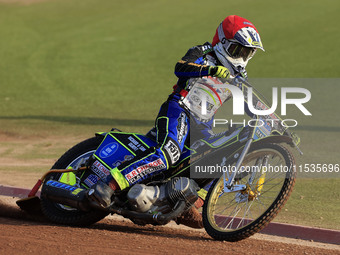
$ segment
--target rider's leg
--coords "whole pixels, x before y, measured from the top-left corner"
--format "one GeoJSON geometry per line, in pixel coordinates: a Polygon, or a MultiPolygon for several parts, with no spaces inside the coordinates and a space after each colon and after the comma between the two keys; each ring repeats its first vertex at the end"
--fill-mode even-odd
{"type": "Polygon", "coordinates": [[[111,175],[109,175],[105,182],[99,182],[94,188],[94,192],[90,197],[96,202],[100,204],[104,207],[108,206],[111,201],[111,196],[114,194],[110,190],[101,186],[108,186],[112,189],[124,189],[162,171],[169,169],[169,167],[177,162],[183,150],[188,135],[189,127],[189,120],[185,112],[176,100],[169,100],[163,104],[156,120],[157,140],[158,146],[150,148],[146,151],[132,159],[111,170],[111,175]]]}
{"type": "Polygon", "coordinates": [[[127,185],[131,185],[139,182],[169,168],[178,161],[183,150],[185,142],[188,136],[189,124],[189,120],[184,111],[178,104],[178,102],[170,100],[163,104],[156,120],[157,140],[158,145],[139,155],[130,161],[124,163],[117,168],[127,181],[127,185]]]}

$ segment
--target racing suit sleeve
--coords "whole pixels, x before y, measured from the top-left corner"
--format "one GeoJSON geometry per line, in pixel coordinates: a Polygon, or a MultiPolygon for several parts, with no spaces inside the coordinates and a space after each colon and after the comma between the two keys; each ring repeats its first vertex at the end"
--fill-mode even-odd
{"type": "Polygon", "coordinates": [[[203,47],[201,46],[196,46],[192,48],[191,48],[180,61],[178,61],[175,67],[175,74],[178,78],[191,77],[200,77],[209,75],[210,67],[203,62],[205,62],[203,57],[204,55],[203,47]]]}

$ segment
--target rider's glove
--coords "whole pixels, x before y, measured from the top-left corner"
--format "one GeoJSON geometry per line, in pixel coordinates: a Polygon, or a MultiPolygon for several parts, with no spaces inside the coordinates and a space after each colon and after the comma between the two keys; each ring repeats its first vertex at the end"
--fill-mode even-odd
{"type": "Polygon", "coordinates": [[[227,78],[227,80],[230,76],[230,73],[228,69],[226,67],[222,66],[211,66],[209,70],[209,75],[211,75],[215,77],[222,78],[227,78]]]}

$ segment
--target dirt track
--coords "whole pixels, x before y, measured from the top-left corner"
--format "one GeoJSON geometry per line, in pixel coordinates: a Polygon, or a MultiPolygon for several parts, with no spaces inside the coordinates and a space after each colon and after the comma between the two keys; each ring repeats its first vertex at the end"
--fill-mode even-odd
{"type": "MultiPolygon", "coordinates": [[[[236,243],[232,243],[215,241],[202,230],[200,231],[178,226],[174,224],[161,227],[146,226],[142,227],[133,224],[128,220],[122,220],[115,217],[109,217],[89,228],[77,228],[50,224],[40,217],[33,218],[20,211],[12,198],[0,196],[0,254],[82,254],[191,254],[290,254],[340,254],[340,246],[263,235],[259,235],[236,243]]],[[[8,156],[0,158],[0,166],[4,169],[11,169],[9,163],[17,165],[39,165],[47,169],[55,161],[51,159],[43,161],[31,160],[20,160],[22,151],[26,151],[28,146],[34,146],[34,140],[16,140],[0,133],[1,140],[19,143],[8,156]]],[[[32,187],[42,174],[38,172],[6,171],[1,170],[0,184],[27,188],[32,187]]],[[[38,140],[39,146],[42,141],[38,140]]]]}
{"type": "Polygon", "coordinates": [[[104,254],[216,254],[289,254],[340,254],[340,246],[330,245],[290,239],[260,235],[235,243],[222,242],[213,240],[202,230],[193,230],[173,224],[158,227],[148,226],[143,227],[132,224],[129,220],[119,219],[111,216],[88,228],[77,228],[50,224],[40,217],[33,218],[25,214],[16,207],[13,199],[0,197],[0,254],[27,254],[31,253],[50,254],[91,254],[95,253],[104,254]]]}

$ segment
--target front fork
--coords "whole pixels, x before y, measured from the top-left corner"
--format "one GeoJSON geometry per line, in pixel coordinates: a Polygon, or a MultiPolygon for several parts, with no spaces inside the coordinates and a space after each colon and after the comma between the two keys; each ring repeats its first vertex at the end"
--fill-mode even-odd
{"type": "Polygon", "coordinates": [[[264,185],[266,176],[268,161],[268,155],[263,156],[265,157],[259,158],[258,158],[255,164],[255,171],[252,171],[252,173],[248,181],[247,185],[246,190],[240,192],[243,194],[247,195],[248,200],[251,201],[257,198],[261,193],[261,191],[264,185]],[[255,179],[258,169],[260,173],[260,175],[255,185],[253,185],[254,188],[251,187],[255,179]]]}
{"type": "Polygon", "coordinates": [[[232,171],[230,176],[226,176],[226,172],[223,172],[224,186],[224,192],[234,192],[244,190],[246,189],[246,185],[237,184],[233,183],[235,182],[235,177],[240,168],[243,161],[250,148],[251,143],[253,142],[253,138],[250,138],[246,143],[243,150],[236,163],[235,167],[232,168],[232,171]]]}
{"type": "Polygon", "coordinates": [[[255,171],[252,171],[247,184],[235,184],[235,178],[240,169],[245,157],[249,151],[251,143],[253,142],[253,138],[250,138],[246,143],[243,150],[236,163],[235,167],[233,167],[230,176],[226,176],[226,172],[223,172],[224,188],[224,192],[233,192],[249,190],[249,195],[254,197],[258,195],[261,191],[263,187],[266,175],[266,170],[268,163],[268,157],[267,155],[261,158],[257,159],[255,166],[255,171]],[[255,179],[258,168],[260,171],[260,176],[257,181],[254,189],[252,191],[249,185],[252,185],[255,179]]]}

